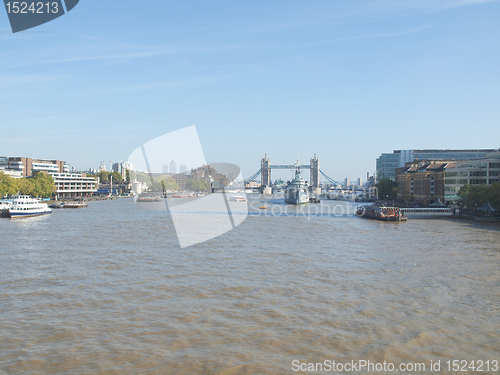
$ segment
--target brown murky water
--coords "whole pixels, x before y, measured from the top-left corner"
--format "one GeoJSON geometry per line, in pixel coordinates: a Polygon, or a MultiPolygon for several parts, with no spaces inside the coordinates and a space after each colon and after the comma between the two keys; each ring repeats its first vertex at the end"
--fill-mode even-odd
{"type": "MultiPolygon", "coordinates": [[[[306,373],[308,363],[365,361],[395,363],[397,374],[399,364],[425,363],[427,367],[418,373],[457,373],[446,366],[448,360],[490,361],[489,369],[461,373],[496,374],[493,361],[500,359],[500,232],[495,225],[478,226],[467,222],[448,220],[410,220],[406,223],[384,223],[348,216],[304,217],[300,215],[252,215],[233,231],[205,243],[183,249],[179,248],[171,220],[166,212],[137,210],[128,198],[115,201],[91,202],[88,208],[79,210],[56,210],[52,215],[30,219],[0,219],[0,374],[275,374],[306,373]],[[431,361],[441,364],[438,369],[430,370],[431,361]]],[[[350,373],[381,373],[364,369],[350,373]]]]}

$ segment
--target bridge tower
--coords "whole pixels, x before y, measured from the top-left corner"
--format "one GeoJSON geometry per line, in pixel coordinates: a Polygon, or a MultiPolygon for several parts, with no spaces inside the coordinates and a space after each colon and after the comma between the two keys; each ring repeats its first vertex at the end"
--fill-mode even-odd
{"type": "Polygon", "coordinates": [[[267,154],[265,154],[264,158],[261,159],[261,170],[262,186],[267,187],[271,186],[271,166],[270,168],[271,162],[269,158],[268,158],[267,154]]]}
{"type": "Polygon", "coordinates": [[[319,160],[316,155],[315,153],[314,156],[310,161],[310,186],[313,188],[319,188],[319,160]]]}

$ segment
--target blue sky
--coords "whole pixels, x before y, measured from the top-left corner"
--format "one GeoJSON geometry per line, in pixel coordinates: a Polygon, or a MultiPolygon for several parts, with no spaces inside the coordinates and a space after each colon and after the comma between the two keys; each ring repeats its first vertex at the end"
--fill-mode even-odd
{"type": "Polygon", "coordinates": [[[236,163],[247,177],[260,168],[260,158],[267,152],[274,163],[301,161],[306,163],[315,152],[319,155],[322,170],[335,179],[363,177],[375,171],[375,159],[380,153],[400,149],[425,148],[500,148],[500,2],[495,0],[246,1],[81,1],[79,5],[66,15],[37,28],[15,34],[11,33],[6,13],[0,10],[0,155],[61,159],[78,169],[96,168],[101,162],[126,160],[129,154],[144,142],[168,132],[196,124],[207,161],[236,163]]]}

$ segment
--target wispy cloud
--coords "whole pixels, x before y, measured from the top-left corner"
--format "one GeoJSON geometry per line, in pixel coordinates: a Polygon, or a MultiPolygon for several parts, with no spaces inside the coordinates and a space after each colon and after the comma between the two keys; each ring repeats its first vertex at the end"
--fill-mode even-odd
{"type": "Polygon", "coordinates": [[[319,28],[352,23],[372,22],[378,18],[397,17],[402,14],[413,13],[428,13],[444,11],[462,7],[499,2],[500,0],[362,0],[364,1],[348,2],[342,3],[342,10],[337,6],[329,3],[321,8],[317,7],[313,8],[305,7],[295,14],[289,14],[281,19],[277,17],[268,23],[263,23],[256,26],[236,31],[236,35],[255,33],[270,33],[300,29],[319,28]]]}
{"type": "Polygon", "coordinates": [[[335,38],[326,39],[313,42],[297,44],[292,44],[286,45],[282,44],[278,45],[271,45],[267,46],[268,49],[277,50],[293,50],[309,48],[331,44],[365,39],[370,39],[385,38],[401,36],[413,34],[430,28],[432,27],[427,25],[416,28],[391,32],[380,33],[374,32],[370,32],[358,35],[342,36],[335,38]]]}
{"type": "Polygon", "coordinates": [[[481,4],[498,2],[500,0],[415,0],[411,1],[389,0],[380,0],[372,3],[369,9],[376,10],[376,9],[390,11],[409,11],[413,12],[417,11],[424,12],[438,12],[468,6],[472,6],[481,4]]]}
{"type": "Polygon", "coordinates": [[[159,81],[118,86],[104,89],[97,89],[101,93],[131,92],[139,91],[174,89],[187,87],[208,85],[214,83],[229,79],[233,76],[230,75],[216,75],[212,76],[203,76],[186,78],[184,79],[159,81]]]}
{"type": "Polygon", "coordinates": [[[88,55],[84,54],[80,54],[75,56],[62,57],[57,59],[47,60],[41,63],[53,64],[51,63],[67,63],[88,61],[117,60],[125,60],[140,59],[175,54],[204,53],[239,49],[242,47],[222,47],[206,48],[181,48],[177,49],[173,48],[157,47],[145,47],[134,50],[118,52],[113,52],[98,54],[92,54],[88,55]]]}

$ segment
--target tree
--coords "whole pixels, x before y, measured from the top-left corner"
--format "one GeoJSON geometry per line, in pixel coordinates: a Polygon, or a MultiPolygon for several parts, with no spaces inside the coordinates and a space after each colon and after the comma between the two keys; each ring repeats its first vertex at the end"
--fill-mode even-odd
{"type": "Polygon", "coordinates": [[[130,170],[128,168],[126,171],[126,179],[124,179],[128,182],[132,181],[131,180],[130,170]]]}
{"type": "Polygon", "coordinates": [[[378,197],[382,199],[386,199],[393,200],[397,198],[397,183],[389,179],[382,179],[375,185],[378,190],[378,197]]]}
{"type": "Polygon", "coordinates": [[[105,183],[104,182],[109,180],[109,175],[112,173],[110,172],[105,171],[101,171],[97,173],[97,177],[98,176],[101,183],[105,183]]]}
{"type": "Polygon", "coordinates": [[[464,206],[469,210],[480,207],[488,201],[489,201],[492,206],[497,209],[500,209],[500,185],[497,181],[491,185],[466,185],[461,188],[458,193],[459,199],[459,203],[464,206]]]}
{"type": "Polygon", "coordinates": [[[39,172],[33,177],[33,190],[32,194],[38,197],[48,198],[52,196],[56,191],[56,187],[53,178],[49,175],[45,173],[39,172]]]}
{"type": "Polygon", "coordinates": [[[3,172],[0,172],[0,197],[8,195],[12,195],[17,193],[18,189],[18,180],[8,175],[3,172]]]}
{"type": "Polygon", "coordinates": [[[209,185],[207,181],[202,179],[189,179],[186,183],[186,189],[192,191],[208,191],[210,186],[209,185]]]}
{"type": "MultiPolygon", "coordinates": [[[[123,178],[122,179],[122,175],[119,172],[115,171],[110,174],[111,177],[112,175],[113,181],[114,182],[121,182],[123,178]]],[[[109,177],[108,178],[109,180],[109,177]]]]}
{"type": "Polygon", "coordinates": [[[150,184],[150,190],[155,191],[162,191],[163,189],[171,191],[178,190],[179,190],[179,186],[171,176],[167,175],[161,175],[157,177],[153,177],[153,182],[151,185],[151,179],[148,175],[150,184]]]}
{"type": "Polygon", "coordinates": [[[18,181],[18,190],[20,194],[25,195],[32,195],[34,192],[34,183],[32,179],[24,178],[23,178],[18,181]]]}

